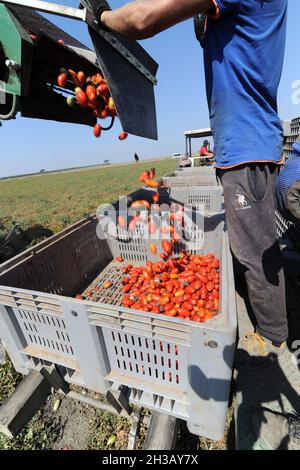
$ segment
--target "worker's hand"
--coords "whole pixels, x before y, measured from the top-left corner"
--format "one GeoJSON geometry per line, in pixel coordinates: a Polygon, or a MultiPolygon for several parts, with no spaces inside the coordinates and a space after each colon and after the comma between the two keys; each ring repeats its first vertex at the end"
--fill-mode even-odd
{"type": "Polygon", "coordinates": [[[99,24],[101,24],[101,16],[104,11],[108,11],[111,10],[110,6],[106,0],[81,0],[81,4],[83,5],[94,14],[95,17],[99,24]]]}
{"type": "Polygon", "coordinates": [[[203,47],[203,41],[205,33],[206,25],[206,21],[207,17],[205,14],[201,14],[199,15],[195,15],[194,18],[194,29],[196,37],[202,47],[203,47]]]}

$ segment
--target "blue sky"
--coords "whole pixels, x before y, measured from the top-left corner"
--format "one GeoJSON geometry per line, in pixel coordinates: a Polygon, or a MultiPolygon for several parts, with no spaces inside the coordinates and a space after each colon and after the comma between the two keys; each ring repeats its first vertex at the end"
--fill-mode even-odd
{"type": "MultiPolygon", "coordinates": [[[[120,142],[117,137],[120,130],[119,124],[111,131],[103,134],[100,139],[94,139],[90,127],[19,118],[13,121],[4,122],[0,130],[2,154],[2,163],[0,169],[0,176],[4,176],[39,171],[42,167],[47,170],[101,163],[107,158],[114,162],[119,162],[131,160],[135,151],[142,158],[162,156],[184,151],[184,130],[208,127],[209,123],[205,92],[204,75],[201,50],[194,36],[192,21],[186,21],[154,38],[143,41],[142,45],[160,65],[158,73],[158,84],[156,88],[156,97],[159,137],[158,142],[131,136],[126,141],[120,142]]],[[[279,113],[282,118],[291,118],[300,115],[300,104],[292,104],[292,83],[300,78],[299,20],[300,16],[300,0],[289,0],[288,30],[285,63],[279,93],[279,113]]],[[[90,45],[89,37],[84,24],[52,16],[48,17],[59,26],[86,44],[90,45]]],[[[79,2],[75,0],[56,1],[56,2],[76,7],[79,2]]],[[[110,3],[113,9],[125,3],[125,1],[113,0],[110,3]]],[[[194,150],[198,150],[196,144],[194,150]]]]}

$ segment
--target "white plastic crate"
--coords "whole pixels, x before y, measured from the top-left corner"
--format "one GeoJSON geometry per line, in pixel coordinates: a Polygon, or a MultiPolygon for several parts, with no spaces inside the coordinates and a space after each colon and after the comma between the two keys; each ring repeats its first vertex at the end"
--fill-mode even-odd
{"type": "MultiPolygon", "coordinates": [[[[203,251],[214,251],[221,261],[220,314],[203,324],[124,308],[120,303],[121,287],[119,283],[121,264],[113,261],[113,256],[107,242],[95,237],[97,221],[95,217],[83,221],[29,250],[2,266],[0,277],[0,337],[17,370],[25,375],[32,369],[39,370],[43,365],[58,364],[68,381],[103,394],[121,384],[129,386],[130,402],[186,420],[191,432],[217,440],[224,434],[236,335],[236,313],[232,264],[227,237],[220,215],[207,226],[203,251]],[[115,279],[115,288],[109,293],[99,292],[99,303],[73,299],[75,295],[91,285],[98,276],[115,279]]],[[[135,247],[133,251],[134,262],[140,263],[141,251],[135,247]]]]}

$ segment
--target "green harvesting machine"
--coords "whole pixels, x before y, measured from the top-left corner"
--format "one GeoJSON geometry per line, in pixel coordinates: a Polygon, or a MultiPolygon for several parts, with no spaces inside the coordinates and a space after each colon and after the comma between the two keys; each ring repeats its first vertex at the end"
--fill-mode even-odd
{"type": "Polygon", "coordinates": [[[23,117],[51,120],[95,126],[96,118],[89,110],[78,106],[68,107],[65,97],[74,95],[74,85],[70,80],[63,89],[57,85],[57,78],[62,69],[83,70],[88,77],[101,72],[106,80],[124,131],[133,134],[157,140],[157,129],[154,93],[155,77],[158,67],[156,63],[137,42],[113,34],[101,28],[82,0],[81,8],[73,8],[37,0],[0,0],[0,121],[14,119],[18,113],[23,117]],[[48,20],[41,12],[57,15],[87,23],[88,30],[94,47],[93,51],[48,20]]]}

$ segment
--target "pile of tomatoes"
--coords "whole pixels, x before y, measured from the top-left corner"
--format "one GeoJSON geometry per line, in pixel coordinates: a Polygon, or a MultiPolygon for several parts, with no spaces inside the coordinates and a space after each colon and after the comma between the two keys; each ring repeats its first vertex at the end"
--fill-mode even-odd
{"type": "MultiPolygon", "coordinates": [[[[57,78],[57,83],[59,87],[66,88],[68,81],[74,85],[75,97],[71,96],[66,97],[68,106],[73,107],[76,103],[82,107],[90,109],[96,118],[103,119],[109,117],[113,118],[117,116],[117,113],[115,105],[110,93],[107,83],[104,78],[100,73],[86,77],[86,74],[82,70],[77,73],[71,69],[61,69],[61,72],[57,78]]],[[[94,127],[94,136],[98,138],[101,134],[102,130],[102,126],[98,123],[94,127]]],[[[119,140],[125,140],[128,134],[122,131],[119,135],[119,140]]]]}
{"type": "Polygon", "coordinates": [[[122,299],[122,305],[128,308],[145,311],[198,322],[205,322],[217,314],[219,309],[219,290],[220,286],[219,267],[219,261],[212,252],[205,255],[192,255],[183,250],[178,257],[172,257],[172,244],[164,239],[162,243],[164,261],[153,262],[148,260],[145,266],[138,266],[128,265],[121,268],[124,275],[122,282],[123,286],[122,291],[125,295],[122,299]]]}

